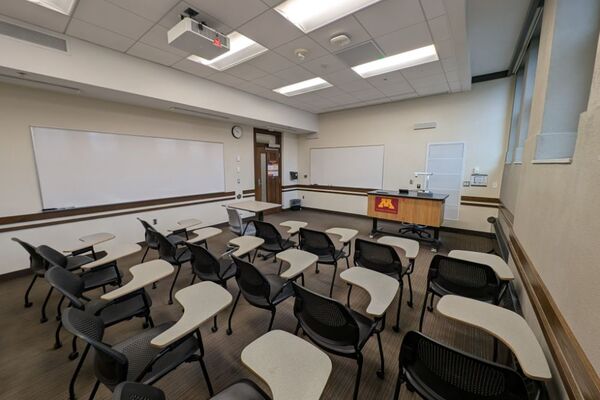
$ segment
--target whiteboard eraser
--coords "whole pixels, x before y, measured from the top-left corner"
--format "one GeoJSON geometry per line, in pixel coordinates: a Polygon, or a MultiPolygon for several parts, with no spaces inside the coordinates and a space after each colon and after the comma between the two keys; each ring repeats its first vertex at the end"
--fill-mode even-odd
{"type": "Polygon", "coordinates": [[[414,130],[435,129],[437,126],[437,122],[426,122],[422,123],[418,123],[414,124],[413,130],[414,130]]]}

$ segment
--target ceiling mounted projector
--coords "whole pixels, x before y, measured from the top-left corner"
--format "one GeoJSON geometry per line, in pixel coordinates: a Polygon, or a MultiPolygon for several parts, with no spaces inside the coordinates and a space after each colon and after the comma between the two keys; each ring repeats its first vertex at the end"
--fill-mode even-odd
{"type": "Polygon", "coordinates": [[[209,27],[186,16],[176,25],[168,31],[168,44],[184,51],[203,58],[209,60],[213,59],[229,51],[230,47],[229,38],[223,34],[209,27]]]}

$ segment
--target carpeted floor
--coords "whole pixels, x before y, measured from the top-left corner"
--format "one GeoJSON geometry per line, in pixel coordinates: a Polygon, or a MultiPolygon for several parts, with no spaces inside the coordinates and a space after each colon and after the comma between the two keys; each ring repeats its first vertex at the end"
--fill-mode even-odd
{"type": "MultiPolygon", "coordinates": [[[[70,335],[63,330],[62,338],[65,346],[57,350],[53,350],[54,334],[57,323],[54,318],[58,295],[53,296],[48,308],[50,321],[40,325],[40,308],[48,287],[46,283],[38,280],[32,292],[33,308],[23,308],[23,296],[31,277],[26,277],[0,281],[0,317],[2,324],[0,339],[0,399],[30,399],[63,400],[68,398],[68,383],[77,362],[66,358],[70,351],[70,335]]],[[[210,331],[210,321],[201,327],[206,353],[205,359],[213,386],[217,392],[240,378],[249,378],[266,388],[264,384],[241,363],[240,354],[245,346],[266,332],[270,312],[252,307],[241,298],[233,320],[233,335],[227,337],[225,330],[229,307],[219,315],[219,329],[215,334],[210,331]]],[[[385,380],[380,380],[375,374],[379,363],[376,339],[373,337],[365,347],[360,399],[392,399],[398,368],[398,354],[403,335],[408,331],[417,329],[420,309],[422,304],[428,266],[434,254],[428,245],[422,244],[417,260],[413,281],[415,305],[412,309],[403,303],[400,323],[401,331],[396,334],[391,328],[397,303],[396,299],[391,307],[386,328],[382,335],[385,358],[385,380]]],[[[426,315],[424,333],[446,343],[490,360],[492,352],[492,339],[480,331],[450,321],[434,312],[426,315]]],[[[300,220],[308,222],[310,228],[322,230],[332,227],[346,227],[358,229],[361,237],[367,238],[371,223],[369,219],[314,211],[302,210],[266,215],[265,220],[276,225],[285,220],[300,220]]],[[[180,399],[200,400],[210,398],[197,363],[183,365],[160,381],[157,386],[164,390],[169,400],[180,399]]],[[[351,399],[356,370],[355,361],[331,355],[333,369],[322,399],[351,399]]],[[[178,318],[182,313],[178,305],[167,306],[167,296],[172,277],[160,282],[157,290],[147,289],[153,300],[152,315],[156,324],[178,318]]],[[[480,236],[441,232],[443,246],[440,250],[441,255],[453,249],[488,251],[493,245],[492,240],[480,236]]],[[[142,330],[142,319],[135,319],[107,329],[104,340],[109,343],[118,342],[142,330]]],[[[315,274],[313,267],[306,274],[306,287],[323,294],[328,293],[333,268],[323,265],[320,274],[315,274]]],[[[296,322],[292,312],[293,302],[292,298],[279,305],[273,328],[293,332],[296,322]]],[[[89,358],[77,383],[78,399],[87,398],[95,380],[89,358]]],[[[225,228],[223,234],[209,240],[210,250],[217,254],[222,252],[233,235],[225,228]]],[[[355,287],[352,293],[352,308],[363,312],[369,300],[367,292],[355,287]]],[[[118,262],[126,281],[130,279],[127,269],[141,260],[141,253],[118,262]]],[[[191,270],[188,263],[182,270],[175,290],[180,289],[190,284],[191,270]]],[[[342,302],[346,300],[347,286],[338,276],[333,296],[342,302]]],[[[263,272],[276,274],[278,264],[261,260],[256,263],[263,272]]],[[[102,385],[96,399],[110,399],[110,392],[102,385]]],[[[234,298],[238,289],[233,279],[228,287],[234,298]]],[[[401,399],[418,398],[403,388],[401,399]]],[[[405,284],[404,301],[408,300],[408,288],[405,284]]],[[[346,267],[341,261],[338,274],[346,267]]],[[[99,290],[88,295],[100,296],[99,290]]],[[[156,258],[156,253],[151,251],[150,258],[156,258]]]]}

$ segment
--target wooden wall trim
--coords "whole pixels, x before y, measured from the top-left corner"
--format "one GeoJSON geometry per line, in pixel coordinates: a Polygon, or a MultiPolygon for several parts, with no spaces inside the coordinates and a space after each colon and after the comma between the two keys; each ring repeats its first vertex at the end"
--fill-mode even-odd
{"type": "Polygon", "coordinates": [[[160,205],[165,204],[177,203],[216,198],[235,195],[235,192],[217,192],[204,194],[156,199],[152,199],[140,201],[119,203],[67,209],[62,210],[44,211],[37,213],[18,215],[0,217],[0,226],[5,225],[51,219],[98,213],[160,205]]]}
{"type": "Polygon", "coordinates": [[[235,199],[234,192],[226,192],[227,197],[211,198],[194,202],[171,204],[157,207],[147,208],[134,208],[120,212],[113,213],[97,214],[80,218],[69,218],[39,223],[14,226],[4,228],[0,228],[0,233],[9,232],[42,227],[56,225],[72,223],[103,218],[107,218],[143,212],[154,211],[172,208],[176,208],[224,201],[233,200],[235,199]]]}
{"type": "Polygon", "coordinates": [[[474,202],[487,203],[500,204],[500,199],[498,198],[483,197],[475,196],[461,196],[461,201],[474,202]]]}
{"type": "Polygon", "coordinates": [[[499,216],[502,221],[501,228],[508,239],[508,247],[536,315],[568,396],[572,400],[585,400],[600,399],[600,379],[592,365],[541,278],[537,269],[529,257],[515,234],[513,227],[512,215],[505,207],[501,207],[499,216]]]}

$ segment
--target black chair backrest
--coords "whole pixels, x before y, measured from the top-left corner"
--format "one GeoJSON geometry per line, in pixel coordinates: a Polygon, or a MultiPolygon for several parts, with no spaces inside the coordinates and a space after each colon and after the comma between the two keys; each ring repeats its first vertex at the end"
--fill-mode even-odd
{"type": "Polygon", "coordinates": [[[493,269],[487,265],[467,261],[453,258],[441,255],[436,255],[432,260],[427,279],[432,280],[453,293],[467,297],[476,298],[485,296],[492,292],[496,292],[496,299],[501,289],[499,280],[493,269]]]}
{"type": "Polygon", "coordinates": [[[144,228],[145,232],[145,239],[147,246],[153,249],[157,249],[158,247],[158,239],[156,236],[157,231],[156,230],[153,226],[146,221],[139,218],[137,219],[140,221],[144,228]]]}
{"type": "Polygon", "coordinates": [[[196,244],[186,243],[186,244],[190,251],[192,256],[191,261],[192,268],[195,274],[199,277],[215,274],[218,276],[220,271],[220,263],[218,259],[203,246],[196,244]]]}
{"type": "Polygon", "coordinates": [[[276,244],[282,242],[282,237],[278,230],[272,224],[262,221],[254,220],[251,222],[255,225],[256,232],[255,236],[261,238],[268,244],[276,244]]]}
{"type": "Polygon", "coordinates": [[[359,329],[356,321],[349,311],[344,305],[333,299],[320,295],[292,282],[295,294],[294,313],[305,333],[310,337],[320,337],[332,342],[340,346],[353,346],[358,349],[359,341],[359,329]]]}
{"type": "Polygon", "coordinates": [[[270,290],[271,290],[269,282],[259,270],[250,263],[243,260],[237,257],[233,256],[232,257],[238,268],[236,276],[236,279],[238,286],[246,300],[251,303],[270,301],[270,290]]]}
{"type": "Polygon", "coordinates": [[[401,345],[400,358],[400,367],[416,381],[430,394],[435,393],[431,398],[450,400],[499,400],[506,399],[515,400],[528,398],[527,390],[523,379],[516,371],[504,366],[487,361],[457,350],[435,341],[416,331],[410,331],[405,336],[401,345]]]}
{"type": "Polygon", "coordinates": [[[163,391],[150,385],[132,382],[123,382],[116,387],[113,393],[112,400],[166,400],[166,398],[163,391]]]}
{"type": "Polygon", "coordinates": [[[61,267],[54,266],[45,273],[45,278],[49,283],[52,286],[62,294],[70,301],[72,306],[81,309],[85,308],[85,304],[82,300],[82,296],[84,289],[84,282],[79,276],[61,267]]]}
{"type": "Polygon", "coordinates": [[[318,255],[335,255],[335,246],[327,234],[323,232],[304,228],[300,228],[299,232],[300,240],[299,244],[301,249],[318,255]]]}
{"type": "Polygon", "coordinates": [[[356,239],[355,244],[354,261],[356,265],[377,271],[383,273],[391,273],[396,272],[401,273],[402,267],[402,262],[395,249],[391,246],[362,239],[356,239]]]}
{"type": "Polygon", "coordinates": [[[19,244],[26,250],[29,255],[30,263],[30,268],[35,272],[41,272],[46,270],[46,264],[41,256],[37,252],[36,247],[32,245],[17,238],[14,237],[11,239],[19,244]]]}
{"type": "Polygon", "coordinates": [[[94,370],[97,379],[110,388],[114,387],[127,379],[128,361],[126,357],[121,353],[112,349],[112,348],[101,341],[104,333],[104,324],[101,318],[82,311],[75,308],[67,308],[62,315],[62,321],[63,325],[68,331],[93,347],[95,351],[94,360],[94,370]]]}
{"type": "Polygon", "coordinates": [[[52,266],[57,266],[65,268],[67,265],[68,261],[66,256],[58,251],[46,245],[42,245],[37,248],[37,252],[42,258],[46,264],[46,268],[50,268],[52,266]]]}
{"type": "Polygon", "coordinates": [[[158,247],[159,257],[162,259],[175,259],[177,251],[176,246],[171,243],[162,233],[156,232],[156,237],[158,241],[158,247]]]}

